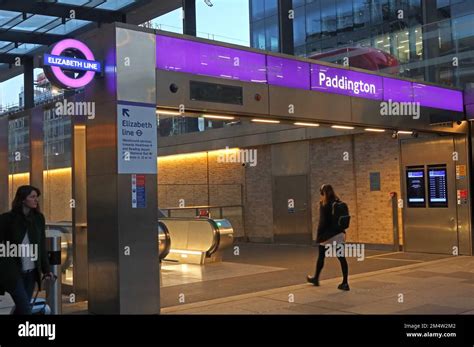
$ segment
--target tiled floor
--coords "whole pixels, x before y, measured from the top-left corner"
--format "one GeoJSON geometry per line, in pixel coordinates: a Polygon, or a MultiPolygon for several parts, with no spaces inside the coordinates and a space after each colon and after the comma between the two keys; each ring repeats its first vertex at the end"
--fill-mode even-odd
{"type": "Polygon", "coordinates": [[[251,295],[239,295],[221,300],[212,300],[195,304],[179,305],[162,309],[163,314],[197,314],[203,311],[211,310],[216,314],[230,314],[244,310],[259,314],[289,314],[295,312],[301,314],[418,314],[474,314],[474,286],[471,282],[474,270],[472,257],[454,257],[440,260],[356,275],[351,280],[351,292],[341,292],[336,289],[339,280],[333,279],[322,281],[320,287],[304,284],[255,293],[251,295]]]}
{"type": "Polygon", "coordinates": [[[175,286],[208,281],[220,280],[228,278],[235,278],[239,277],[266,273],[276,271],[281,271],[286,269],[284,268],[256,265],[225,262],[220,263],[210,264],[205,266],[186,264],[182,264],[178,265],[174,264],[163,264],[161,270],[162,270],[161,277],[161,286],[166,287],[175,286]]]}
{"type": "MultiPolygon", "coordinates": [[[[450,257],[441,255],[368,251],[364,261],[349,258],[351,292],[340,292],[337,287],[341,280],[340,266],[338,260],[328,259],[322,274],[320,288],[305,283],[306,274],[313,272],[317,252],[314,247],[267,244],[241,244],[241,256],[237,257],[230,253],[224,256],[224,262],[201,266],[164,263],[161,269],[161,301],[162,313],[184,314],[254,314],[258,313],[273,314],[378,314],[382,313],[397,314],[426,313],[463,313],[474,312],[474,257],[450,257]],[[181,303],[177,297],[185,293],[186,303],[181,303]]],[[[87,302],[70,304],[68,297],[63,296],[63,314],[87,314],[87,302]]],[[[0,303],[0,315],[10,311],[5,298],[0,303]]]]}

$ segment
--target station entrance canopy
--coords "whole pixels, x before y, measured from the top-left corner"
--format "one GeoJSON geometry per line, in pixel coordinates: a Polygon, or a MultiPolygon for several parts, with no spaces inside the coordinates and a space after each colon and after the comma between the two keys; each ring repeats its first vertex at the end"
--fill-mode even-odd
{"type": "Polygon", "coordinates": [[[157,67],[163,70],[180,72],[248,82],[262,83],[270,85],[344,95],[374,100],[404,102],[418,102],[421,106],[457,112],[463,112],[463,95],[461,91],[438,87],[410,81],[385,77],[374,74],[313,63],[305,61],[221,46],[174,37],[157,35],[157,67]]]}
{"type": "Polygon", "coordinates": [[[298,58],[224,44],[218,44],[166,33],[158,33],[156,37],[157,101],[160,107],[176,108],[181,104],[185,104],[187,110],[193,109],[255,116],[255,115],[290,119],[307,120],[332,123],[336,121],[350,125],[366,125],[390,128],[404,128],[434,131],[446,131],[446,124],[465,120],[463,91],[404,79],[385,76],[365,71],[317,62],[302,58],[298,58]],[[401,114],[385,115],[381,112],[381,105],[384,101],[389,106],[403,104],[418,105],[421,111],[419,117],[405,117],[401,114]],[[212,84],[222,85],[212,89],[212,84]],[[169,92],[172,84],[176,90],[169,92]],[[183,91],[192,95],[187,97],[183,91]]]}
{"type": "MultiPolygon", "coordinates": [[[[435,86],[302,59],[162,32],[120,23],[102,26],[98,32],[82,40],[94,54],[94,60],[101,63],[103,76],[96,75],[84,89],[84,93],[77,94],[68,101],[94,103],[95,118],[71,117],[73,145],[72,154],[72,189],[76,205],[72,212],[73,225],[87,222],[87,234],[76,231],[74,277],[75,292],[87,291],[89,311],[96,314],[127,313],[159,313],[159,262],[156,244],[156,233],[158,217],[156,108],[179,110],[183,104],[187,113],[214,113],[274,119],[397,129],[467,134],[467,125],[455,123],[464,119],[463,93],[458,90],[435,86]],[[420,117],[385,116],[380,113],[383,101],[420,103],[420,117]],[[141,175],[140,198],[133,204],[134,176],[141,175]],[[140,153],[139,158],[126,160],[126,153],[132,145],[140,153]],[[433,125],[443,119],[450,120],[451,126],[433,125]]],[[[43,105],[23,112],[30,120],[30,184],[43,188],[43,131],[44,109],[55,105],[43,105]]],[[[8,130],[0,134],[1,168],[8,168],[8,130]]],[[[4,169],[0,178],[8,187],[8,169],[4,169]]],[[[9,128],[4,118],[5,123],[0,130],[9,128]]]]}

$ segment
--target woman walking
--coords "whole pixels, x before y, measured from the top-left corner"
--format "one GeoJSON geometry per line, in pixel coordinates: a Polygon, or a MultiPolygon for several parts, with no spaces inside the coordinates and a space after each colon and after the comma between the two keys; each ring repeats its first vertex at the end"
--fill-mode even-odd
{"type": "Polygon", "coordinates": [[[324,265],[326,254],[326,248],[336,246],[336,250],[331,253],[336,254],[341,266],[343,277],[343,281],[338,287],[338,289],[346,291],[350,290],[348,282],[348,266],[344,251],[345,235],[344,230],[335,225],[333,218],[333,204],[340,201],[333,188],[331,185],[326,184],[320,187],[320,215],[316,241],[319,245],[319,254],[316,266],[315,276],[307,276],[307,281],[315,286],[319,286],[319,277],[324,265]],[[337,250],[342,247],[342,255],[337,250]]]}
{"type": "Polygon", "coordinates": [[[0,243],[23,252],[17,251],[16,255],[0,258],[0,296],[6,291],[10,294],[15,304],[14,315],[26,315],[31,314],[31,299],[36,282],[40,291],[42,274],[52,279],[54,273],[51,273],[45,245],[45,219],[39,208],[38,199],[41,193],[38,189],[32,186],[20,186],[17,191],[13,201],[11,211],[0,216],[0,243]]]}

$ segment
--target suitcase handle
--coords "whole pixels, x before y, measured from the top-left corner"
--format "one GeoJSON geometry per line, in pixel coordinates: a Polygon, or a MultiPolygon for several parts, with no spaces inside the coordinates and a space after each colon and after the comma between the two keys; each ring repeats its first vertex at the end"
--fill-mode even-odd
{"type": "MultiPolygon", "coordinates": [[[[39,288],[38,289],[35,294],[33,301],[31,304],[31,305],[33,308],[36,303],[36,301],[40,291],[39,288]]],[[[43,275],[41,279],[41,284],[43,284],[43,283],[47,277],[46,275],[43,275]]],[[[57,280],[57,276],[55,275],[53,275],[53,282],[57,280]]],[[[45,299],[44,307],[43,305],[43,310],[45,309],[47,304],[45,299]]]]}

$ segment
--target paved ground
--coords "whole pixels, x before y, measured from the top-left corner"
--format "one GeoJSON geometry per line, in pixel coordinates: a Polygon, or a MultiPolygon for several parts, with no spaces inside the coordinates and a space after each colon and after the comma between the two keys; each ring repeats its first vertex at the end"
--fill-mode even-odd
{"type": "Polygon", "coordinates": [[[350,292],[342,292],[336,289],[340,279],[323,280],[320,287],[304,284],[290,286],[196,303],[178,305],[161,309],[163,314],[474,314],[474,257],[453,257],[444,259],[359,274],[352,277],[350,292]]]}
{"type": "MultiPolygon", "coordinates": [[[[239,255],[234,254],[233,248],[224,253],[223,263],[211,264],[205,266],[164,264],[162,270],[161,304],[164,313],[338,313],[410,313],[411,309],[418,313],[434,312],[439,313],[460,313],[473,311],[474,289],[474,257],[451,257],[440,255],[366,250],[364,261],[359,261],[355,258],[349,258],[351,293],[341,293],[336,288],[341,275],[339,262],[335,259],[328,258],[321,277],[321,287],[313,287],[305,283],[306,274],[314,272],[317,249],[310,246],[238,243],[239,255]],[[403,294],[403,303],[397,302],[402,299],[398,294],[403,294]]],[[[68,297],[63,296],[63,314],[87,314],[87,302],[71,304],[68,297]]],[[[4,299],[0,304],[0,315],[8,310],[8,301],[4,299]]]]}
{"type": "MultiPolygon", "coordinates": [[[[161,291],[161,304],[163,308],[180,304],[180,295],[184,294],[186,303],[198,302],[203,301],[283,287],[304,283],[307,274],[314,274],[317,254],[317,248],[309,246],[299,245],[260,244],[244,243],[239,245],[239,255],[234,255],[233,250],[229,249],[224,255],[223,259],[224,263],[235,263],[248,266],[247,273],[228,271],[228,277],[224,278],[209,276],[205,276],[206,272],[218,273],[223,266],[219,264],[212,264],[204,266],[205,270],[201,276],[203,281],[196,282],[186,281],[186,277],[181,275],[183,284],[172,283],[176,285],[163,287],[161,291]],[[258,273],[256,266],[263,267],[258,273]]],[[[351,276],[360,273],[373,271],[445,258],[446,256],[440,255],[413,253],[399,253],[365,250],[365,257],[363,261],[359,261],[355,258],[348,258],[351,276]]],[[[327,259],[321,278],[323,280],[341,276],[340,263],[335,259],[327,259]]],[[[166,273],[163,271],[163,284],[167,286],[166,273]]],[[[174,276],[173,280],[179,279],[174,276]]]]}

